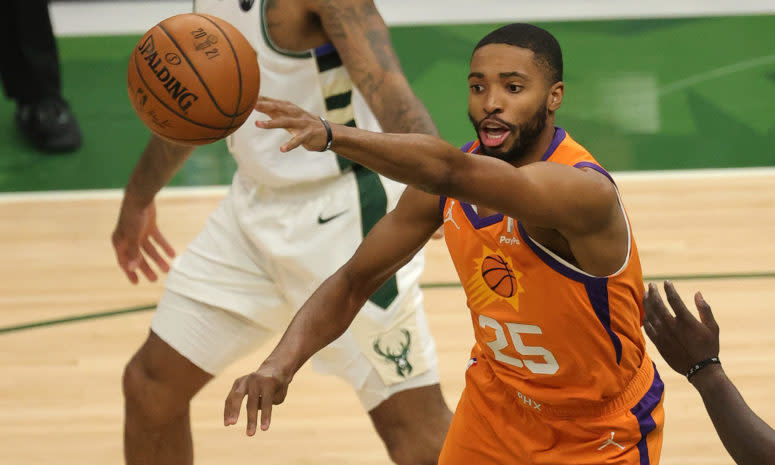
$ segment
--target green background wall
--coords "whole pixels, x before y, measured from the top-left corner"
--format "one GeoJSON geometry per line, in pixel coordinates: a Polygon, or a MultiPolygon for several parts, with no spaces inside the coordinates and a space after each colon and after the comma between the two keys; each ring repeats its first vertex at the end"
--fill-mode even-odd
{"type": "MultiPolygon", "coordinates": [[[[596,21],[538,23],[555,34],[564,49],[566,98],[556,120],[593,153],[610,171],[775,165],[775,39],[775,16],[716,18],[596,21]]],[[[70,155],[46,156],[27,149],[15,133],[13,122],[13,103],[0,99],[0,191],[15,191],[122,187],[147,139],[147,132],[130,108],[125,89],[125,71],[129,52],[140,36],[134,36],[68,37],[59,39],[65,93],[81,123],[85,138],[83,149],[70,155]]],[[[415,91],[427,105],[446,140],[459,145],[475,136],[466,117],[468,61],[473,44],[497,25],[391,27],[394,44],[415,91]]],[[[229,184],[235,166],[222,142],[200,148],[173,181],[173,185],[229,184]]]]}

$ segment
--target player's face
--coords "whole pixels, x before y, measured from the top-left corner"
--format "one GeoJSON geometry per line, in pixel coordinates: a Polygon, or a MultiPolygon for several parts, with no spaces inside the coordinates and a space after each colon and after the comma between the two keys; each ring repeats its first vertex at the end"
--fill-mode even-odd
{"type": "Polygon", "coordinates": [[[471,72],[468,79],[469,87],[469,117],[476,131],[481,144],[481,152],[511,162],[518,160],[532,147],[546,126],[548,113],[546,104],[550,89],[544,70],[537,63],[531,50],[505,44],[490,44],[482,47],[475,52],[471,60],[471,72]]]}

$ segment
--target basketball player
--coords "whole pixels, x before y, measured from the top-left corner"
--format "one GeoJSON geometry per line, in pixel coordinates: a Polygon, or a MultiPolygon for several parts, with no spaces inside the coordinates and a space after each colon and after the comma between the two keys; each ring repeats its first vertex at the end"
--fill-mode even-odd
{"type": "Polygon", "coordinates": [[[353,161],[409,185],[396,207],[374,227],[352,258],[317,290],[296,315],[277,347],[256,372],[238,379],[227,398],[224,415],[227,425],[237,421],[243,398],[247,396],[248,429],[255,429],[261,408],[260,428],[269,428],[272,404],[282,403],[294,373],[307,358],[343,333],[369,295],[416,253],[441,223],[453,262],[466,293],[476,339],[466,373],[466,387],[457,408],[439,462],[444,465],[495,464],[658,464],[661,449],[663,420],[663,384],[646,352],[641,330],[643,285],[640,263],[630,224],[611,176],[565,130],[553,125],[564,96],[562,53],[552,34],[530,24],[512,24],[491,32],[478,43],[470,61],[468,113],[478,137],[462,151],[431,135],[374,133],[325,122],[287,102],[261,98],[256,108],[272,118],[256,124],[262,128],[285,128],[294,136],[280,148],[286,152],[300,145],[312,150],[328,146],[353,161]]]}
{"type": "Polygon", "coordinates": [[[671,315],[663,302],[656,285],[650,283],[644,298],[645,319],[644,328],[647,334],[671,368],[687,377],[689,381],[699,392],[715,428],[725,447],[738,465],[775,465],[775,431],[753,412],[732,382],[726,375],[719,360],[719,329],[710,307],[699,292],[693,297],[700,316],[700,322],[692,315],[676,291],[672,283],[664,281],[665,295],[676,316],[671,315]]]}
{"type": "MultiPolygon", "coordinates": [[[[189,404],[192,397],[230,362],[266,341],[273,333],[284,330],[296,311],[317,286],[351,256],[363,237],[396,202],[405,186],[351,163],[330,150],[296,150],[291,158],[278,151],[285,134],[278,131],[257,131],[252,121],[226,141],[239,166],[230,190],[201,233],[170,268],[165,257],[175,253],[156,225],[154,197],[192,153],[192,148],[174,145],[153,137],[138,162],[126,188],[113,242],[120,266],[134,283],[141,273],[152,282],[158,278],[156,268],[170,272],[147,339],[126,367],[124,376],[125,408],[125,454],[127,464],[192,464],[189,404]]],[[[194,11],[215,15],[238,27],[257,51],[261,75],[261,93],[289,100],[333,122],[375,131],[437,133],[429,114],[411,90],[390,43],[388,30],[371,0],[197,0],[194,11]]],[[[398,464],[435,464],[452,416],[440,392],[434,342],[429,333],[418,283],[424,261],[419,255],[392,274],[365,302],[362,314],[349,331],[316,356],[314,368],[344,378],[356,392],[392,458],[398,464]]]]}

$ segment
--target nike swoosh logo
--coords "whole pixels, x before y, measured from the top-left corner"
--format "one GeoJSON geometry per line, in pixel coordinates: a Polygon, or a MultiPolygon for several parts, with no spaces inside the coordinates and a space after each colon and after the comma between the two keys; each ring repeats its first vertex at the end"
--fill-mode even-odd
{"type": "Polygon", "coordinates": [[[321,216],[318,217],[318,223],[320,224],[324,224],[333,220],[334,219],[347,213],[347,209],[334,215],[326,218],[324,218],[321,216]]]}

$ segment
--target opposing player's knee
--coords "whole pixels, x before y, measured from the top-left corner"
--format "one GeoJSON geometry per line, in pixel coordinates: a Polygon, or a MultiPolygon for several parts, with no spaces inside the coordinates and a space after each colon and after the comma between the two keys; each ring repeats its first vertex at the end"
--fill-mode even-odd
{"type": "Polygon", "coordinates": [[[419,417],[399,411],[388,421],[375,421],[377,428],[392,461],[398,465],[436,465],[445,439],[451,417],[451,413],[442,402],[438,408],[424,409],[427,416],[419,417]]]}
{"type": "Polygon", "coordinates": [[[155,378],[151,372],[142,363],[136,356],[126,366],[123,374],[122,385],[126,408],[126,415],[141,417],[147,423],[162,425],[169,423],[178,417],[188,412],[189,400],[183,396],[175,396],[174,389],[155,378]]]}
{"type": "Polygon", "coordinates": [[[406,440],[398,441],[392,444],[386,444],[389,455],[392,461],[397,465],[436,465],[438,462],[438,458],[441,448],[429,443],[425,444],[419,444],[420,441],[414,441],[410,438],[406,438],[406,440]]]}
{"type": "Polygon", "coordinates": [[[451,421],[452,415],[445,402],[438,384],[398,392],[369,412],[375,426],[386,447],[392,461],[399,465],[436,465],[451,421]]]}

